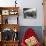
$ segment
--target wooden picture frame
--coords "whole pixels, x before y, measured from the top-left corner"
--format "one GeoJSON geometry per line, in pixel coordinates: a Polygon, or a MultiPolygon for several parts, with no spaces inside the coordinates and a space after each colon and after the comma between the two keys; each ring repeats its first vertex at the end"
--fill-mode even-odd
{"type": "Polygon", "coordinates": [[[0,42],[1,40],[1,31],[0,33],[0,42]]]}
{"type": "Polygon", "coordinates": [[[0,25],[1,23],[1,14],[0,16],[0,25]]]}

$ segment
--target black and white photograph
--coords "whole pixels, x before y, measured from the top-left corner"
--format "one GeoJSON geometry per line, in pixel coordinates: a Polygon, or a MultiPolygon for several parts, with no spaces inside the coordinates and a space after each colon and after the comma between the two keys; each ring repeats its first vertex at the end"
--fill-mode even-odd
{"type": "Polygon", "coordinates": [[[24,18],[36,18],[37,17],[36,13],[37,15],[36,11],[36,8],[23,8],[24,18]]]}

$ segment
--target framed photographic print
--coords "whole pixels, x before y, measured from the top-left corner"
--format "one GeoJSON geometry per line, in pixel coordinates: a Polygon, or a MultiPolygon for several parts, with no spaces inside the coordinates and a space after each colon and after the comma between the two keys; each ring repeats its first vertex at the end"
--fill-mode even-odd
{"type": "Polygon", "coordinates": [[[2,10],[2,15],[9,15],[9,10],[2,10]]]}
{"type": "Polygon", "coordinates": [[[18,17],[13,15],[11,16],[3,16],[3,20],[2,18],[3,22],[2,20],[3,24],[17,24],[18,23],[18,19],[17,21],[18,17]]]}
{"type": "Polygon", "coordinates": [[[8,16],[3,16],[2,21],[3,19],[2,23],[4,24],[8,24],[8,16]]]}
{"type": "Polygon", "coordinates": [[[8,24],[17,24],[18,23],[17,18],[17,16],[10,16],[8,19],[8,24]]]}
{"type": "Polygon", "coordinates": [[[36,18],[37,15],[35,14],[37,14],[36,9],[37,8],[23,8],[24,18],[36,18]]]}
{"type": "Polygon", "coordinates": [[[10,10],[9,13],[11,15],[16,15],[18,12],[14,10],[10,10]]]}
{"type": "Polygon", "coordinates": [[[10,15],[14,15],[14,10],[10,10],[9,13],[10,15]]]}
{"type": "Polygon", "coordinates": [[[2,40],[5,41],[12,40],[12,30],[9,28],[5,28],[4,30],[3,28],[2,35],[2,40]]]}

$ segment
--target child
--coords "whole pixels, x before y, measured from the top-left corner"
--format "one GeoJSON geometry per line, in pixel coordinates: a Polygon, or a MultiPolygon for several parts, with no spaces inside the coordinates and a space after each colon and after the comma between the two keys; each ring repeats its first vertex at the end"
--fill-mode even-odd
{"type": "Polygon", "coordinates": [[[36,33],[30,28],[28,29],[26,30],[28,31],[26,31],[21,43],[22,46],[41,46],[41,45],[37,39],[36,37],[37,37],[36,33]]]}

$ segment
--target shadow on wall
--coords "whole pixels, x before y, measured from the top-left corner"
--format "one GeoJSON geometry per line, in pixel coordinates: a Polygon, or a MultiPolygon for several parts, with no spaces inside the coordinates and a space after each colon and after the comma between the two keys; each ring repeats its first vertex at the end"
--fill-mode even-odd
{"type": "Polygon", "coordinates": [[[40,42],[43,43],[43,35],[42,37],[43,33],[42,34],[43,29],[42,31],[42,26],[21,26],[20,29],[19,35],[20,43],[22,39],[25,32],[28,28],[31,28],[35,31],[40,42]]]}

